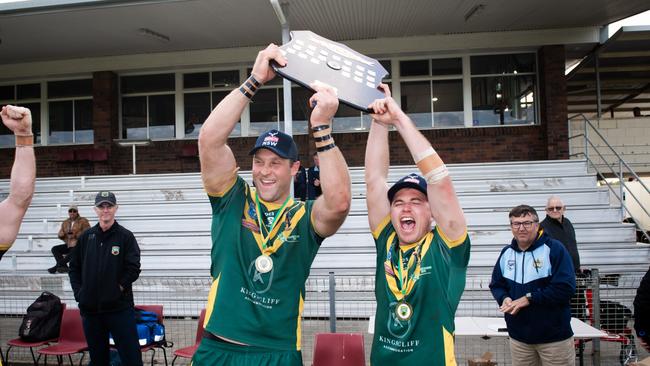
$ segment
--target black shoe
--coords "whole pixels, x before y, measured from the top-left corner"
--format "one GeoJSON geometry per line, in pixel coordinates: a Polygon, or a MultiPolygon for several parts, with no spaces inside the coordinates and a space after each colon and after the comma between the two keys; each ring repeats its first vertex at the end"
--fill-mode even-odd
{"type": "Polygon", "coordinates": [[[52,267],[46,270],[51,274],[53,274],[57,272],[58,266],[53,266],[55,267],[52,267]]]}
{"type": "Polygon", "coordinates": [[[61,273],[68,273],[69,271],[69,267],[68,267],[64,265],[65,266],[60,266],[56,268],[56,272],[61,273]]]}

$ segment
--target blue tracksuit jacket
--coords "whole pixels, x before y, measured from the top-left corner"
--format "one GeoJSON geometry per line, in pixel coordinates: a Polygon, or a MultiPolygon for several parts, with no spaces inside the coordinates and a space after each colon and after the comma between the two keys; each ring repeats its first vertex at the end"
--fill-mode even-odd
{"type": "Polygon", "coordinates": [[[518,341],[529,344],[551,343],[567,339],[573,335],[570,323],[571,316],[570,307],[570,300],[575,292],[575,276],[571,257],[561,242],[551,238],[540,230],[537,240],[525,251],[520,250],[514,238],[511,244],[503,249],[494,268],[490,285],[493,296],[500,306],[506,297],[516,300],[530,292],[532,296],[531,304],[521,310],[515,315],[505,314],[509,336],[518,341]]]}

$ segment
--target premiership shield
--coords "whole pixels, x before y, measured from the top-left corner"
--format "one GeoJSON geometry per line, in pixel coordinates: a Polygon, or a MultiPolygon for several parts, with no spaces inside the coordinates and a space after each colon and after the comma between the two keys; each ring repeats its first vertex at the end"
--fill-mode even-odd
{"type": "Polygon", "coordinates": [[[374,100],[384,98],[384,93],[377,87],[388,73],[378,61],[355,51],[344,45],[324,38],[310,31],[291,31],[291,41],[280,48],[288,62],[286,67],[280,67],[276,64],[272,65],[278,74],[312,91],[309,85],[315,82],[322,82],[335,88],[339,100],[343,103],[361,111],[370,112],[367,108],[374,100]]]}

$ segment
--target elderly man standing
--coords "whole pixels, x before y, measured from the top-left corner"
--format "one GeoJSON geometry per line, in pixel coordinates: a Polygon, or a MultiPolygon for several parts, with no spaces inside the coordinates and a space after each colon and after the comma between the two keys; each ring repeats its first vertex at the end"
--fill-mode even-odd
{"type": "Polygon", "coordinates": [[[510,340],[510,349],[513,366],[524,365],[560,366],[575,365],[573,333],[570,323],[571,317],[570,300],[575,291],[575,276],[569,253],[561,243],[545,234],[540,228],[538,214],[532,206],[521,205],[512,209],[509,214],[510,226],[514,237],[511,243],[502,250],[494,268],[490,285],[493,296],[500,306],[499,310],[504,313],[510,340]]]}
{"type": "Polygon", "coordinates": [[[338,100],[332,87],[312,85],[316,92],[308,102],[313,108],[309,121],[323,173],[321,181],[323,195],[316,200],[294,201],[290,194],[291,185],[299,167],[297,148],[291,136],[273,129],[260,135],[251,151],[253,188],[237,174],[237,162],[227,142],[230,134],[257,90],[275,77],[270,61],[284,66],[287,62],[276,45],[270,45],[259,53],[250,76],[242,86],[235,89],[218,104],[202,126],[199,137],[199,148],[202,179],[212,207],[212,255],[211,274],[213,281],[208,300],[204,336],[191,364],[196,365],[247,365],[288,366],[301,365],[301,319],[305,293],[305,282],[316,254],[324,238],[333,235],[345,220],[351,204],[351,185],[346,163],[331,134],[331,121],[338,108],[338,100]]]}
{"type": "Polygon", "coordinates": [[[546,205],[546,218],[541,222],[541,226],[544,230],[546,234],[559,241],[563,244],[571,256],[573,265],[576,272],[580,271],[580,257],[578,251],[576,237],[574,228],[570,220],[565,215],[566,207],[561,199],[557,196],[550,196],[546,205]]]}
{"type": "Polygon", "coordinates": [[[70,272],[67,263],[71,260],[70,251],[76,246],[78,237],[86,230],[91,227],[88,220],[79,214],[77,205],[71,204],[68,209],[68,218],[62,222],[58,235],[59,239],[63,240],[64,244],[57,245],[52,247],[51,251],[56,261],[56,265],[48,269],[48,272],[53,274],[57,272],[62,273],[70,272]]]}
{"type": "Polygon", "coordinates": [[[466,220],[445,165],[426,138],[418,131],[414,123],[399,107],[385,84],[381,84],[387,97],[374,102],[371,106],[374,112],[365,154],[365,177],[367,192],[368,219],[377,250],[375,295],[377,302],[375,329],[371,354],[371,365],[456,365],[454,350],[455,313],[465,286],[466,272],[470,254],[470,240],[467,233],[466,220]],[[389,188],[387,182],[389,167],[389,126],[393,126],[404,140],[422,175],[408,174],[389,188]]]}
{"type": "Polygon", "coordinates": [[[11,171],[9,196],[0,203],[0,240],[0,259],[13,244],[16,239],[22,220],[33,196],[36,170],[33,143],[31,112],[27,108],[8,105],[1,108],[0,115],[5,126],[15,134],[15,160],[11,171]]]}
{"type": "MultiPolygon", "coordinates": [[[[584,278],[585,276],[581,270],[580,256],[578,251],[575,230],[571,222],[565,215],[566,207],[560,197],[554,195],[548,198],[545,210],[546,212],[546,217],[540,224],[546,234],[562,243],[570,254],[574,268],[575,273],[577,278],[584,278]]],[[[584,293],[584,281],[577,281],[576,286],[576,292],[571,301],[572,316],[583,320],[586,319],[586,301],[584,293]]]]}

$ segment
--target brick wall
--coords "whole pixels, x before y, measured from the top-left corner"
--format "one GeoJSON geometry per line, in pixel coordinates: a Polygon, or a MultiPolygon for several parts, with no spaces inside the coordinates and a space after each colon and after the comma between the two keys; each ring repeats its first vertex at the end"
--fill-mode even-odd
{"type": "Polygon", "coordinates": [[[565,53],[564,46],[545,46],[540,49],[538,56],[540,75],[539,74],[540,91],[540,117],[542,121],[543,132],[546,136],[547,142],[547,159],[567,159],[569,154],[568,135],[568,124],[567,119],[568,113],[566,93],[565,62],[565,53]]]}
{"type": "MultiPolygon", "coordinates": [[[[427,130],[423,132],[447,163],[459,163],[559,159],[568,159],[568,141],[566,87],[564,72],[565,51],[563,46],[546,46],[539,50],[539,72],[540,92],[538,96],[541,124],[534,126],[466,128],[459,129],[427,130]]],[[[132,172],[132,152],[130,147],[120,147],[112,141],[119,138],[117,77],[112,71],[93,73],[93,112],[95,144],[92,149],[106,151],[109,160],[99,161],[69,161],[64,157],[76,154],[90,146],[36,147],[38,177],[55,176],[112,174],[128,174],[132,172]]],[[[186,145],[196,145],[196,140],[178,141],[157,141],[148,146],[136,147],[137,173],[148,173],[199,172],[198,157],[187,156],[186,145]]],[[[367,133],[335,134],[335,141],[344,153],[349,166],[361,166],[363,163],[367,133]]],[[[255,137],[230,139],[229,144],[243,170],[250,169],[251,160],[247,154],[254,143],[255,137]]],[[[392,132],[390,138],[391,164],[413,164],[412,159],[398,133],[392,132]]],[[[299,147],[303,165],[311,166],[311,155],[315,150],[312,142],[308,136],[297,136],[296,141],[299,147]]],[[[4,148],[0,158],[0,177],[9,177],[13,158],[13,150],[4,148]]]]}

